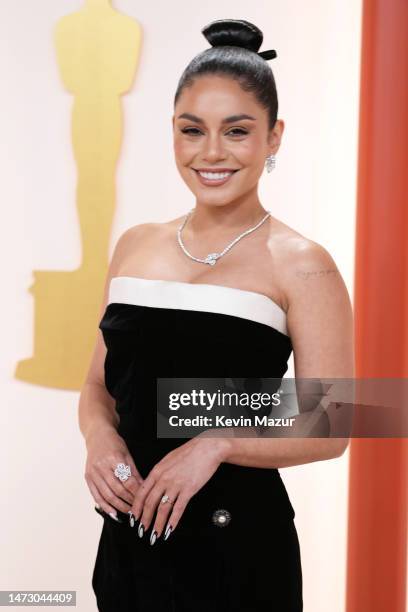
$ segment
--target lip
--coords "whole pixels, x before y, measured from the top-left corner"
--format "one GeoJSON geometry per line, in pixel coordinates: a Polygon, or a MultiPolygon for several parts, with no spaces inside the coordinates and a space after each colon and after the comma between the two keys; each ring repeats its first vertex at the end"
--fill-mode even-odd
{"type": "Polygon", "coordinates": [[[239,169],[224,168],[220,168],[204,169],[202,168],[198,169],[192,168],[201,184],[208,186],[219,186],[227,183],[238,170],[239,169]],[[200,175],[199,170],[203,172],[231,172],[232,174],[222,179],[217,180],[211,179],[206,179],[200,175]]]}
{"type": "Polygon", "coordinates": [[[209,168],[192,168],[193,170],[205,172],[234,172],[238,170],[238,169],[222,167],[213,167],[209,168]]]}

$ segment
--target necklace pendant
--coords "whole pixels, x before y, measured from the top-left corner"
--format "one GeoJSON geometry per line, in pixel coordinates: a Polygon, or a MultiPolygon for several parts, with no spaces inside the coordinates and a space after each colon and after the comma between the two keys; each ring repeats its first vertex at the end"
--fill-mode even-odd
{"type": "Polygon", "coordinates": [[[219,256],[219,254],[217,253],[212,253],[208,255],[207,256],[205,259],[205,263],[206,263],[212,266],[215,265],[216,262],[219,256]]]}

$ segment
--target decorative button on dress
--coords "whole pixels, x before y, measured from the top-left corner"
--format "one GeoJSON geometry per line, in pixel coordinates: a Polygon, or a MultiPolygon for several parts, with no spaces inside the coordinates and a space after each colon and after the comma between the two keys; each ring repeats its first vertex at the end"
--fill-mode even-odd
{"type": "MultiPolygon", "coordinates": [[[[132,529],[127,514],[117,512],[123,523],[104,517],[92,578],[98,609],[103,612],[302,612],[302,575],[299,543],[294,521],[295,513],[278,469],[259,468],[222,463],[210,479],[190,500],[178,524],[166,541],[163,533],[151,546],[150,535],[155,519],[141,539],[138,535],[137,522],[132,529]]],[[[293,346],[286,330],[286,314],[273,300],[259,293],[218,285],[117,276],[111,280],[107,307],[99,324],[107,349],[105,364],[105,385],[115,400],[120,419],[118,431],[126,443],[141,476],[145,478],[157,462],[172,449],[186,442],[186,438],[157,438],[157,377],[227,377],[253,380],[261,377],[283,378],[293,346]]]]}

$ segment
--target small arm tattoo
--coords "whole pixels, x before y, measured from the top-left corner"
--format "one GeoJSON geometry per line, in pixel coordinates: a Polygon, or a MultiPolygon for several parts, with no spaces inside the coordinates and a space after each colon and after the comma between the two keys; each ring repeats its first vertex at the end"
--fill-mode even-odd
{"type": "Polygon", "coordinates": [[[338,274],[338,270],[334,268],[332,269],[326,269],[315,271],[303,271],[299,270],[296,272],[296,276],[303,278],[307,280],[310,278],[315,278],[329,275],[330,274],[338,274]]]}

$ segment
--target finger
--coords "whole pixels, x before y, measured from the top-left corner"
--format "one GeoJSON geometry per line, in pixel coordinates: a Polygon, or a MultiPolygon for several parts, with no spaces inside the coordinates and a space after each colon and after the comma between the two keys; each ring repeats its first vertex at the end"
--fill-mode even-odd
{"type": "Polygon", "coordinates": [[[130,506],[133,502],[135,493],[139,485],[135,478],[131,476],[127,479],[129,480],[133,479],[128,488],[124,485],[129,481],[122,482],[114,475],[112,471],[106,471],[100,474],[104,479],[107,484],[116,495],[126,501],[130,506]]]}
{"type": "Polygon", "coordinates": [[[126,480],[122,481],[122,484],[127,491],[130,491],[131,496],[130,503],[132,504],[136,494],[140,486],[143,482],[143,478],[134,463],[131,455],[125,455],[124,463],[129,465],[131,473],[131,476],[126,480]]]}
{"type": "Polygon", "coordinates": [[[180,492],[175,489],[167,489],[165,493],[169,497],[169,501],[162,503],[161,498],[157,507],[156,517],[152,529],[152,533],[156,532],[158,539],[165,530],[165,526],[168,522],[171,512],[180,492]]]}
{"type": "Polygon", "coordinates": [[[140,475],[133,463],[133,461],[131,466],[128,462],[128,456],[116,458],[108,468],[105,464],[97,464],[95,468],[113,491],[115,492],[117,496],[122,498],[130,504],[132,504],[135,493],[139,485],[139,481],[140,475]],[[131,475],[124,481],[121,480],[113,473],[119,463],[123,463],[130,466],[131,475]]]}
{"type": "Polygon", "coordinates": [[[137,468],[133,460],[133,458],[130,454],[126,454],[123,462],[128,465],[129,465],[131,471],[131,475],[129,479],[126,481],[124,481],[124,486],[128,488],[129,488],[128,484],[134,483],[135,480],[138,485],[141,485],[144,480],[137,468]]]}
{"type": "Polygon", "coordinates": [[[110,487],[107,483],[102,476],[96,473],[93,480],[105,502],[111,506],[116,510],[126,513],[131,509],[131,505],[121,499],[110,487]]]}
{"type": "Polygon", "coordinates": [[[166,526],[164,536],[167,540],[166,535],[169,528],[171,533],[174,531],[182,516],[186,507],[190,497],[180,492],[173,506],[172,511],[168,519],[166,526]]]}
{"type": "Polygon", "coordinates": [[[155,513],[165,492],[169,488],[162,482],[164,481],[159,481],[151,490],[144,500],[142,514],[140,518],[140,524],[142,524],[145,531],[149,528],[155,513]]]}
{"type": "Polygon", "coordinates": [[[96,485],[92,481],[88,481],[88,486],[95,502],[105,513],[110,514],[112,518],[117,517],[117,513],[115,508],[108,503],[106,501],[102,496],[99,491],[96,485]]]}
{"type": "Polygon", "coordinates": [[[137,520],[141,516],[146,498],[147,496],[155,485],[156,481],[156,476],[151,472],[139,487],[135,494],[131,510],[137,520]]]}

